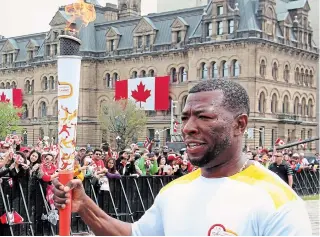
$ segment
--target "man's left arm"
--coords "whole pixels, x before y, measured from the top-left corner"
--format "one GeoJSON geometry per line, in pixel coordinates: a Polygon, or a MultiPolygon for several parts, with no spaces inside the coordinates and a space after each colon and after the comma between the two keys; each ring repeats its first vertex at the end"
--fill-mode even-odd
{"type": "Polygon", "coordinates": [[[292,189],[293,183],[293,173],[292,168],[288,165],[286,165],[288,178],[288,184],[292,189]]]}

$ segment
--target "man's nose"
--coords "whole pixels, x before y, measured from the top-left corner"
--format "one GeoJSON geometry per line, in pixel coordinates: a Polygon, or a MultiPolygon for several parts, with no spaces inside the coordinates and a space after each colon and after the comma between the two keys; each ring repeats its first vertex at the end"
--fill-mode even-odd
{"type": "Polygon", "coordinates": [[[198,129],[196,121],[193,121],[195,120],[190,118],[187,122],[182,125],[182,133],[185,135],[195,134],[198,133],[198,129]]]}

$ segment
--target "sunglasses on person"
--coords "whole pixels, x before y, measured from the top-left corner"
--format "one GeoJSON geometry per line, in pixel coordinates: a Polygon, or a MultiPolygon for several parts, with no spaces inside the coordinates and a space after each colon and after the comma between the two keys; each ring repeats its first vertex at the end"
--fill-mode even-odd
{"type": "Polygon", "coordinates": [[[102,154],[100,153],[95,153],[96,156],[102,156],[102,154]]]}

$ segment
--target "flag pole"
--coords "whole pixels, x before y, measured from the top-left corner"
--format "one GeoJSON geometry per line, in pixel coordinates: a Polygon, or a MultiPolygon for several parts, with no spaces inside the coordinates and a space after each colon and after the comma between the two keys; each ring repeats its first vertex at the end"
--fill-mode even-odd
{"type": "Polygon", "coordinates": [[[174,123],[173,125],[174,121],[174,114],[173,116],[174,108],[174,102],[171,98],[171,123],[170,132],[171,144],[173,141],[173,130],[174,128],[173,129],[174,123]]]}
{"type": "MultiPolygon", "coordinates": [[[[76,137],[78,113],[79,96],[81,61],[82,57],[78,56],[80,48],[81,42],[79,39],[73,36],[65,35],[59,36],[60,46],[60,55],[58,58],[58,111],[59,109],[58,118],[58,141],[60,149],[59,156],[59,182],[65,185],[73,179],[74,175],[75,149],[76,147],[76,137]]],[[[66,205],[65,209],[59,209],[59,236],[70,236],[71,230],[71,208],[72,204],[71,201],[72,197],[70,197],[70,202],[66,205]]]]}

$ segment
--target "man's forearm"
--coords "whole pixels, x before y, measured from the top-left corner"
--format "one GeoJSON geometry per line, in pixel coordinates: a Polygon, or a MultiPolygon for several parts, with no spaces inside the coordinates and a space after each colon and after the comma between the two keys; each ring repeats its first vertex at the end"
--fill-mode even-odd
{"type": "Polygon", "coordinates": [[[86,206],[79,211],[79,214],[84,222],[88,225],[95,235],[100,236],[130,236],[132,232],[131,225],[130,223],[126,223],[113,218],[109,216],[101,209],[88,197],[86,201],[85,199],[86,206]]]}
{"type": "Polygon", "coordinates": [[[293,184],[293,177],[294,176],[290,175],[288,177],[288,183],[291,188],[292,188],[293,184]]]}

